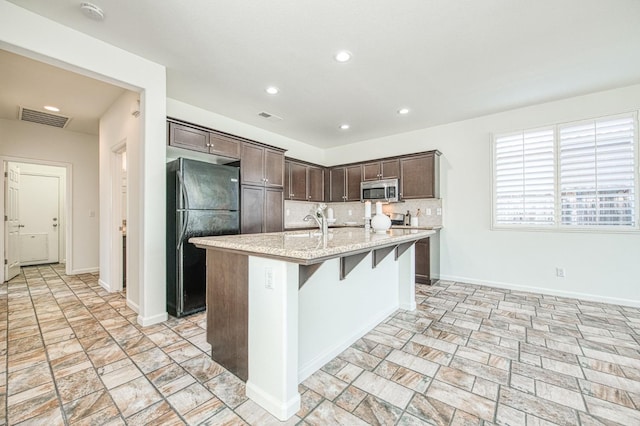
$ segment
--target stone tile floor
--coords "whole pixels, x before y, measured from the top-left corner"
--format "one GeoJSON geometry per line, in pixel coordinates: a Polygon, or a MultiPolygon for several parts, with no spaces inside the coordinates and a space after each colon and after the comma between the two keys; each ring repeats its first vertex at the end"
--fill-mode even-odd
{"type": "MultiPolygon", "coordinates": [[[[318,425],[396,424],[401,425],[551,425],[640,425],[640,309],[442,281],[433,287],[417,285],[418,310],[397,312],[301,384],[302,408],[287,424],[318,425]]],[[[167,424],[250,425],[279,424],[274,418],[244,396],[244,384],[209,358],[205,334],[205,316],[201,314],[144,328],[136,324],[136,314],[126,306],[123,294],[105,292],[97,283],[96,275],[66,276],[62,265],[24,268],[20,276],[0,286],[0,424],[67,424],[90,425],[113,424],[167,424]]]]}

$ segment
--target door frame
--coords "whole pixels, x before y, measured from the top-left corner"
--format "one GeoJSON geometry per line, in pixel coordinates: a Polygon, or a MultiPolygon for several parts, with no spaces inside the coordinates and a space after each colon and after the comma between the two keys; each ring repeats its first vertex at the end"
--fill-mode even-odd
{"type": "MultiPolygon", "coordinates": [[[[127,149],[127,142],[126,138],[110,148],[110,192],[111,216],[108,221],[110,228],[109,236],[112,255],[110,259],[111,283],[109,291],[123,291],[123,257],[122,234],[119,229],[122,224],[119,212],[122,212],[122,155],[127,149]]],[[[129,213],[129,191],[127,188],[127,211],[126,216],[127,224],[131,223],[128,219],[129,213]]],[[[127,269],[127,282],[129,282],[129,272],[127,269]]],[[[130,184],[127,178],[127,187],[130,184]]],[[[129,251],[127,251],[127,259],[129,256],[129,251]]]]}
{"type": "MultiPolygon", "coordinates": [[[[64,231],[65,233],[65,273],[70,276],[73,269],[73,232],[71,224],[73,223],[73,197],[72,164],[68,163],[50,161],[30,158],[10,156],[0,156],[0,163],[2,163],[4,171],[4,164],[8,162],[27,163],[40,165],[57,166],[65,169],[65,199],[63,208],[65,217],[64,231]]],[[[0,229],[0,240],[3,242],[0,245],[0,258],[4,263],[5,255],[5,245],[4,243],[5,235],[4,225],[0,229]]],[[[0,210],[4,216],[5,209],[4,200],[4,183],[0,187],[0,210]]],[[[4,265],[0,270],[0,283],[5,281],[4,265]]]]}

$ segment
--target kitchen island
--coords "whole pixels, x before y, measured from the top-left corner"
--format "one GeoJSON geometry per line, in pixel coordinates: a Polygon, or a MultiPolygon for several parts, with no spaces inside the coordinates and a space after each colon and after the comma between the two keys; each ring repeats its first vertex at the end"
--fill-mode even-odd
{"type": "Polygon", "coordinates": [[[415,310],[414,243],[433,234],[434,230],[392,229],[382,234],[371,233],[363,228],[334,228],[324,236],[317,230],[191,238],[190,242],[207,251],[207,340],[212,346],[212,358],[246,382],[246,395],[279,419],[286,420],[295,414],[300,406],[299,384],[398,309],[415,310]]]}

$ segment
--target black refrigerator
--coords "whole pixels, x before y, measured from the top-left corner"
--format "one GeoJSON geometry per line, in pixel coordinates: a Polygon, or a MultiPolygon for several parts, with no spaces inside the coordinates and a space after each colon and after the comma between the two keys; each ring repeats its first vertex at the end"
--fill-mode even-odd
{"type": "Polygon", "coordinates": [[[237,167],[219,165],[188,159],[180,158],[167,164],[167,310],[172,316],[180,317],[201,311],[206,308],[206,251],[197,247],[187,241],[192,237],[239,234],[239,171],[237,167]]]}

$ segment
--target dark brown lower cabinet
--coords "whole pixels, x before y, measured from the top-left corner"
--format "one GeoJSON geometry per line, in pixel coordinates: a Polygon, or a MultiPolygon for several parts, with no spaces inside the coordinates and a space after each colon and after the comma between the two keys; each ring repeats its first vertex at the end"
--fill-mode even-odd
{"type": "Polygon", "coordinates": [[[242,234],[269,232],[278,232],[283,230],[283,213],[284,207],[283,190],[278,188],[271,188],[258,186],[242,185],[241,194],[241,222],[240,226],[242,234]]]}
{"type": "Polygon", "coordinates": [[[207,250],[207,341],[212,347],[212,358],[245,382],[248,377],[248,256],[215,250],[207,250]]]}
{"type": "Polygon", "coordinates": [[[415,245],[415,279],[416,283],[425,284],[431,284],[430,257],[430,238],[426,238],[417,241],[415,245]]]}
{"type": "Polygon", "coordinates": [[[437,283],[440,278],[440,230],[429,237],[416,242],[415,249],[415,279],[416,283],[431,285],[437,283]]]}

